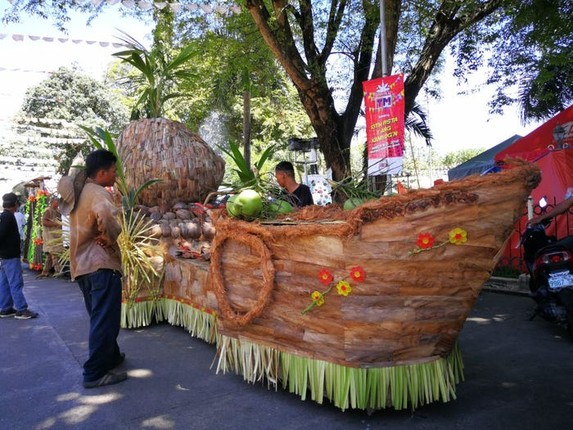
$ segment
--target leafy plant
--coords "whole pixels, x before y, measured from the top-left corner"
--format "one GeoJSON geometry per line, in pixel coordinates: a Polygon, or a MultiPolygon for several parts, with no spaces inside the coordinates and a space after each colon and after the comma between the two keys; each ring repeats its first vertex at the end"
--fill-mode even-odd
{"type": "Polygon", "coordinates": [[[141,74],[133,80],[132,76],[126,81],[135,88],[139,95],[131,119],[150,118],[157,118],[163,115],[165,102],[171,99],[185,96],[187,94],[174,92],[177,85],[183,81],[194,77],[193,73],[183,67],[195,54],[192,45],[183,48],[173,59],[169,58],[169,53],[163,48],[148,50],[139,42],[132,37],[123,32],[124,38],[119,38],[129,49],[112,54],[137,69],[141,74]]]}
{"type": "Polygon", "coordinates": [[[332,187],[333,193],[341,194],[347,198],[345,199],[358,199],[367,200],[380,198],[385,190],[370,190],[366,181],[357,176],[350,176],[340,181],[329,181],[332,187]]]}
{"type": "Polygon", "coordinates": [[[139,297],[141,292],[145,291],[145,295],[155,301],[159,298],[161,282],[164,274],[162,252],[161,247],[157,239],[153,237],[151,230],[153,226],[144,215],[138,212],[132,213],[124,211],[121,218],[121,232],[118,238],[118,243],[122,258],[122,269],[125,276],[123,280],[123,295],[128,304],[134,303],[139,297]]]}
{"type": "Polygon", "coordinates": [[[265,164],[276,150],[276,146],[272,145],[266,148],[251,168],[246,161],[238,146],[234,141],[229,141],[229,149],[224,148],[219,146],[220,150],[230,157],[231,161],[236,165],[231,170],[237,174],[238,182],[233,184],[226,184],[237,191],[246,188],[250,188],[263,193],[268,193],[270,186],[270,181],[265,178],[264,168],[265,164]]]}

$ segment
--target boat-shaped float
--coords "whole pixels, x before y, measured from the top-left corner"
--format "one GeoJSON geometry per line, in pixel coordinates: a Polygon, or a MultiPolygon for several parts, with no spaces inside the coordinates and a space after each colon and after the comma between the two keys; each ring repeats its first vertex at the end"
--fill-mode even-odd
{"type": "MultiPolygon", "coordinates": [[[[336,207],[309,207],[279,220],[247,222],[228,217],[224,211],[216,210],[211,214],[216,230],[211,246],[210,260],[176,258],[166,251],[165,273],[160,293],[151,299],[141,294],[134,303],[124,303],[123,326],[133,327],[149,324],[153,318],[183,326],[195,336],[217,344],[217,371],[237,371],[249,382],[263,381],[321,403],[327,398],[340,409],[414,408],[437,400],[446,401],[455,398],[455,388],[462,375],[462,364],[456,341],[485,281],[489,278],[517,217],[521,215],[530,192],[540,182],[540,171],[533,165],[520,165],[504,172],[446,183],[427,189],[367,202],[349,212],[336,207]]],[[[163,238],[167,251],[174,239],[163,238]]]]}

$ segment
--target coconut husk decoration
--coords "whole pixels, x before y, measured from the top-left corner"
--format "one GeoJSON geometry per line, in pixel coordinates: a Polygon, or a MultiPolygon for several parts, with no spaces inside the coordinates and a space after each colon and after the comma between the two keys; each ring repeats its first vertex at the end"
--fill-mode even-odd
{"type": "Polygon", "coordinates": [[[203,202],[209,193],[217,190],[223,178],[225,162],[199,135],[190,131],[184,124],[163,118],[154,118],[131,122],[122,132],[117,143],[118,151],[123,161],[127,185],[136,189],[147,180],[154,178],[162,179],[162,182],[149,187],[140,193],[139,202],[145,206],[172,205],[179,201],[203,202]]]}
{"type": "Polygon", "coordinates": [[[341,409],[415,408],[429,402],[454,400],[463,367],[457,344],[457,338],[517,219],[524,209],[529,194],[540,182],[540,171],[535,165],[523,165],[502,173],[447,183],[432,188],[367,202],[348,212],[336,207],[308,207],[277,220],[247,222],[228,217],[223,210],[213,214],[214,235],[210,262],[174,259],[167,263],[165,279],[165,298],[157,312],[164,318],[191,331],[201,328],[203,338],[215,339],[218,350],[217,371],[240,373],[249,383],[264,380],[320,403],[327,399],[341,409]],[[203,310],[210,318],[199,319],[195,310],[203,310]]]}

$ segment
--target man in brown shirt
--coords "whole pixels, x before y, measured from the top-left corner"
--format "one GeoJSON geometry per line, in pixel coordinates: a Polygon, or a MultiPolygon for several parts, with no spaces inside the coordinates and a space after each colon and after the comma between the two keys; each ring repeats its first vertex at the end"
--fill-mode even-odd
{"type": "Polygon", "coordinates": [[[121,230],[118,218],[119,208],[115,205],[111,195],[105,188],[115,184],[116,174],[116,157],[108,150],[97,150],[87,155],[85,170],[72,177],[67,176],[61,179],[57,189],[61,196],[60,209],[62,214],[70,216],[70,266],[72,279],[77,281],[84,296],[85,305],[90,318],[89,347],[89,359],[84,363],[83,384],[85,388],[91,388],[118,383],[125,380],[127,376],[126,372],[116,373],[111,371],[123,362],[125,355],[121,353],[117,342],[120,326],[122,285],[121,278],[121,258],[117,240],[121,230]]]}

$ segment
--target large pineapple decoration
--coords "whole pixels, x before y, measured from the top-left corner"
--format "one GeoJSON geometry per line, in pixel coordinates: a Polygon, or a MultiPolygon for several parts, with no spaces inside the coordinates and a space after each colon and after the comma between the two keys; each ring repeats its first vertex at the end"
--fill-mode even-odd
{"type": "Polygon", "coordinates": [[[149,51],[134,39],[126,35],[123,41],[129,49],[113,54],[141,71],[139,77],[129,79],[139,91],[139,97],[132,117],[139,118],[131,122],[122,132],[117,143],[118,151],[123,161],[127,186],[134,187],[153,177],[162,181],[143,190],[139,197],[139,202],[149,207],[162,204],[171,206],[178,201],[195,201],[202,202],[210,192],[216,191],[223,179],[225,163],[199,135],[188,130],[184,124],[162,118],[164,101],[180,95],[173,93],[176,84],[188,76],[188,72],[182,67],[193,56],[190,47],[185,48],[171,60],[166,59],[167,54],[157,47],[149,51]]]}

